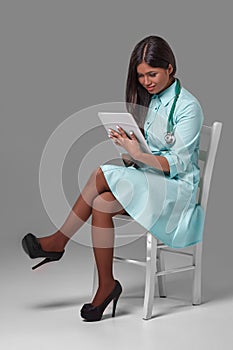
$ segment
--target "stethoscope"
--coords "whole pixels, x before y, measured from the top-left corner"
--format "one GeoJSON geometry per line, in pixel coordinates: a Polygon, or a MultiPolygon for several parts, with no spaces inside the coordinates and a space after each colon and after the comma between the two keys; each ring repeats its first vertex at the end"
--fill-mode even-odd
{"type": "Polygon", "coordinates": [[[164,138],[167,144],[171,145],[175,143],[176,139],[174,133],[173,127],[174,125],[173,120],[173,116],[177,100],[180,94],[181,90],[181,85],[179,79],[176,79],[175,93],[175,97],[168,117],[167,127],[167,131],[164,138]]]}

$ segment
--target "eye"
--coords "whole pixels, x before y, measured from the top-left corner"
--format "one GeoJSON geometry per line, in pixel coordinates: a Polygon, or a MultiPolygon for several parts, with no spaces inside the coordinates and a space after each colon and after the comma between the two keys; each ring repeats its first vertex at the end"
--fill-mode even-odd
{"type": "Polygon", "coordinates": [[[143,77],[143,75],[138,73],[137,75],[138,79],[143,77]]]}
{"type": "Polygon", "coordinates": [[[149,72],[151,73],[147,74],[151,77],[155,77],[157,73],[153,72],[149,72]]]}

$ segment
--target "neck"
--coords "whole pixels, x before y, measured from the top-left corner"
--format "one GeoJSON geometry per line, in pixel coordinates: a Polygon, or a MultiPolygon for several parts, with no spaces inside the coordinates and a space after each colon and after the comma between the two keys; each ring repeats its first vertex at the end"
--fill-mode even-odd
{"type": "Polygon", "coordinates": [[[173,76],[168,82],[168,83],[163,90],[161,90],[158,94],[162,93],[164,91],[174,83],[175,79],[173,76]]]}
{"type": "Polygon", "coordinates": [[[175,79],[173,76],[169,81],[167,87],[165,88],[167,88],[172,85],[175,81],[175,79]]]}

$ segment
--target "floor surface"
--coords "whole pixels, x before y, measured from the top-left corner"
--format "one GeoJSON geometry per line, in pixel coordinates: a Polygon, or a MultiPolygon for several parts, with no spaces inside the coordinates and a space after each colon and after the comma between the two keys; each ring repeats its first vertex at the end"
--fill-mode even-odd
{"type": "Polygon", "coordinates": [[[8,350],[77,349],[143,349],[186,349],[193,350],[197,349],[226,350],[233,348],[232,326],[233,322],[233,294],[226,285],[223,290],[218,290],[209,284],[204,284],[203,304],[199,306],[191,306],[191,272],[176,275],[176,279],[169,277],[167,281],[167,287],[168,297],[164,300],[155,295],[153,314],[152,319],[146,321],[142,319],[144,278],[144,268],[118,263],[114,265],[115,277],[121,281],[124,289],[118,303],[115,318],[110,317],[110,307],[106,309],[102,321],[89,323],[82,320],[79,313],[80,309],[84,303],[91,300],[93,258],[91,249],[72,242],[67,247],[66,253],[61,261],[48,264],[35,271],[31,271],[31,266],[37,262],[29,259],[20,248],[20,243],[19,239],[13,242],[8,241],[1,253],[4,262],[1,266],[1,278],[2,282],[1,295],[1,327],[0,348],[8,350]],[[15,252],[13,261],[9,256],[10,246],[15,252]]]}

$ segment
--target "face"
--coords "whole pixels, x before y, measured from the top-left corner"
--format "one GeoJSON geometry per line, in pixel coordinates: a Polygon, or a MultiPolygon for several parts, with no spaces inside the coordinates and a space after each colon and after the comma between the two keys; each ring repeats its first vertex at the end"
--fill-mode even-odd
{"type": "Polygon", "coordinates": [[[161,92],[167,88],[171,83],[171,80],[169,76],[171,73],[173,69],[172,65],[170,63],[167,69],[162,68],[152,67],[147,64],[143,62],[137,66],[138,82],[151,94],[157,94],[161,92]]]}

